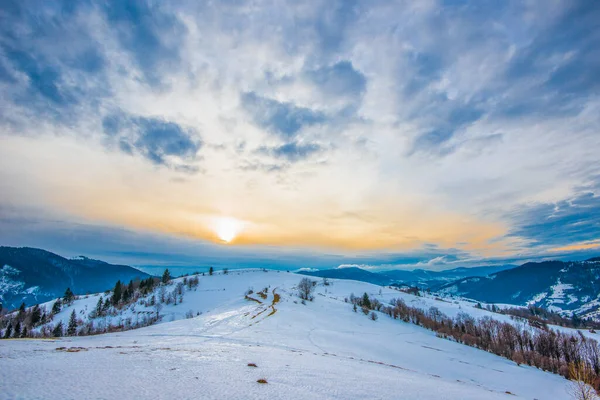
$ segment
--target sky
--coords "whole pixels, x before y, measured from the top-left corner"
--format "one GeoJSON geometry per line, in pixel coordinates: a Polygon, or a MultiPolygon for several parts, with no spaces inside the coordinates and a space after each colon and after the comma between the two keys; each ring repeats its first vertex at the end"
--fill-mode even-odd
{"type": "Polygon", "coordinates": [[[326,268],[353,264],[371,268],[450,268],[550,258],[583,259],[600,253],[600,2],[580,0],[480,1],[452,0],[388,1],[77,1],[1,1],[0,7],[0,245],[41,247],[66,256],[84,255],[135,265],[212,265],[326,268]]]}

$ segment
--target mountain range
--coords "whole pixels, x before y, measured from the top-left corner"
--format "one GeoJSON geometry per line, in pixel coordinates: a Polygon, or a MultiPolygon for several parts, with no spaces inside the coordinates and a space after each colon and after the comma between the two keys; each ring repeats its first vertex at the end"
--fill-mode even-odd
{"type": "Polygon", "coordinates": [[[477,276],[486,276],[501,271],[517,267],[514,265],[500,265],[498,266],[486,266],[467,268],[463,267],[442,271],[433,271],[421,269],[410,270],[394,270],[373,272],[357,267],[338,268],[334,269],[311,271],[299,271],[298,273],[311,276],[334,279],[345,279],[361,281],[385,286],[390,285],[401,285],[418,286],[422,288],[434,288],[463,278],[477,276]]]}
{"type": "MultiPolygon", "coordinates": [[[[442,296],[456,296],[487,303],[499,303],[523,306],[534,305],[567,315],[574,313],[580,316],[597,318],[600,314],[600,256],[583,261],[556,261],[530,262],[519,266],[511,265],[489,266],[466,268],[462,267],[443,271],[413,270],[370,271],[355,267],[298,272],[305,275],[324,278],[354,280],[385,286],[415,286],[428,289],[442,296]]],[[[16,308],[23,302],[28,305],[44,302],[61,296],[68,286],[76,294],[102,292],[113,287],[117,280],[126,281],[138,278],[143,279],[150,275],[127,265],[115,265],[81,256],[73,259],[68,259],[45,250],[30,248],[0,247],[0,302],[6,310],[16,308]]]]}
{"type": "Polygon", "coordinates": [[[444,271],[430,271],[419,269],[408,271],[399,270],[391,271],[373,272],[353,267],[314,271],[301,271],[300,273],[316,277],[356,280],[380,285],[405,286],[417,286],[422,289],[428,289],[440,295],[462,297],[485,303],[499,303],[520,306],[536,306],[568,316],[575,314],[581,317],[591,317],[597,320],[600,315],[600,256],[583,261],[556,261],[530,262],[519,266],[509,265],[466,268],[462,267],[444,271]]]}
{"type": "Polygon", "coordinates": [[[128,281],[132,279],[149,277],[150,275],[129,266],[110,264],[102,261],[81,257],[73,259],[67,259],[51,252],[34,248],[0,247],[0,303],[7,309],[17,308],[22,302],[28,305],[44,302],[62,296],[68,286],[76,294],[84,294],[90,292],[101,292],[112,288],[117,280],[128,281]]]}
{"type": "Polygon", "coordinates": [[[569,315],[573,313],[585,317],[597,317],[600,309],[600,258],[596,257],[585,261],[555,261],[533,262],[527,263],[515,268],[494,273],[486,277],[467,277],[441,286],[437,291],[442,294],[450,294],[489,303],[503,303],[521,305],[533,305],[569,315]]]}

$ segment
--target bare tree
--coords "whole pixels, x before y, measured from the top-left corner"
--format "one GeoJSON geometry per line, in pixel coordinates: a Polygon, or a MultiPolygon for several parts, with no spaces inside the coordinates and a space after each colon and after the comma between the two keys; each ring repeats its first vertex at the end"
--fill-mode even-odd
{"type": "Polygon", "coordinates": [[[299,283],[298,286],[299,297],[303,300],[307,300],[311,301],[315,298],[312,295],[314,288],[313,281],[308,278],[302,278],[299,283]]]}
{"type": "Polygon", "coordinates": [[[594,400],[598,399],[596,392],[592,385],[594,378],[594,373],[591,367],[585,363],[580,362],[578,363],[571,363],[569,366],[569,376],[572,381],[571,386],[569,391],[573,399],[578,400],[594,400]]]}
{"type": "Polygon", "coordinates": [[[156,318],[158,321],[160,314],[161,309],[162,311],[163,305],[161,303],[157,302],[156,302],[154,306],[154,309],[156,313],[156,318]]]}

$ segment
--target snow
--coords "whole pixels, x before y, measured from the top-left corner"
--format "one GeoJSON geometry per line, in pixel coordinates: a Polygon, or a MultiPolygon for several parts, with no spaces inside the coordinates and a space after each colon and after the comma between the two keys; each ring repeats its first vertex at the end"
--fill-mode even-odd
{"type": "Polygon", "coordinates": [[[40,287],[38,286],[32,286],[28,288],[27,288],[25,292],[25,293],[30,294],[35,294],[39,292],[40,291],[40,287]]]}
{"type": "Polygon", "coordinates": [[[15,281],[12,277],[16,276],[21,272],[15,268],[8,265],[4,265],[0,270],[0,299],[3,298],[2,294],[6,294],[15,293],[20,291],[24,288],[24,283],[19,281],[15,281]]]}
{"type": "Polygon", "coordinates": [[[531,300],[527,302],[528,305],[532,305],[540,302],[547,297],[548,294],[546,292],[542,292],[533,297],[531,300]]]}
{"type": "Polygon", "coordinates": [[[551,286],[550,290],[552,291],[552,295],[548,298],[555,300],[553,301],[558,302],[557,300],[563,300],[565,296],[565,292],[566,290],[570,290],[574,289],[572,284],[567,284],[561,283],[559,278],[558,283],[552,286],[551,286]]]}
{"type": "MultiPolygon", "coordinates": [[[[303,305],[296,296],[295,286],[303,276],[284,272],[251,270],[201,277],[197,290],[186,291],[182,304],[165,306],[161,312],[164,316],[161,323],[148,327],[119,333],[48,340],[0,340],[0,379],[2,390],[0,398],[118,398],[287,399],[384,399],[395,398],[425,400],[432,399],[567,399],[568,380],[527,366],[518,366],[509,360],[435,336],[431,331],[381,315],[376,322],[359,313],[354,313],[344,298],[353,293],[358,296],[366,292],[386,303],[393,298],[403,298],[408,305],[425,308],[435,306],[448,315],[466,312],[476,317],[487,315],[510,322],[510,317],[474,308],[471,302],[412,296],[394,289],[353,281],[329,279],[331,286],[318,285],[314,301],[303,305]],[[268,298],[253,297],[263,303],[246,300],[243,295],[250,286],[257,292],[268,286],[268,298]],[[203,313],[197,317],[185,320],[187,310],[203,313]],[[264,377],[269,383],[262,385],[255,381],[264,377]],[[248,367],[247,363],[257,363],[257,368],[248,367]],[[274,294],[281,295],[280,301],[276,303],[274,294]]],[[[90,295],[65,308],[57,317],[66,322],[73,308],[81,316],[95,308],[99,295],[90,295]]],[[[132,316],[136,313],[129,309],[122,316],[132,316]]]]}

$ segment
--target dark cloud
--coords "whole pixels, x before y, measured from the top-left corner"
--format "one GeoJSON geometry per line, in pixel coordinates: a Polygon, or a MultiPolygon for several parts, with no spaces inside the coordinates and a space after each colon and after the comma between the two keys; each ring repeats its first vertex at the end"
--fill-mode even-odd
{"type": "Polygon", "coordinates": [[[169,166],[187,172],[193,172],[197,171],[196,167],[186,164],[195,160],[202,144],[198,134],[194,129],[184,128],[178,124],[157,118],[135,117],[116,113],[104,117],[102,124],[104,132],[110,137],[117,139],[120,150],[128,154],[138,153],[155,164],[169,166]],[[171,165],[169,160],[172,156],[185,165],[171,165]]]}
{"type": "Polygon", "coordinates": [[[325,114],[307,108],[295,106],[293,103],[281,102],[260,96],[253,92],[242,94],[242,105],[252,116],[255,123],[277,135],[286,138],[294,137],[303,127],[325,122],[325,114]]]}
{"type": "Polygon", "coordinates": [[[600,239],[600,182],[596,182],[595,186],[583,190],[573,198],[555,203],[546,203],[524,206],[516,210],[509,216],[512,220],[514,225],[508,236],[521,238],[530,242],[530,246],[563,246],[600,239]]]}

